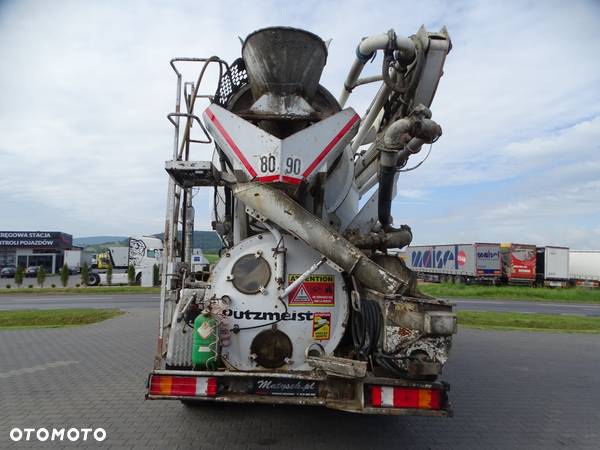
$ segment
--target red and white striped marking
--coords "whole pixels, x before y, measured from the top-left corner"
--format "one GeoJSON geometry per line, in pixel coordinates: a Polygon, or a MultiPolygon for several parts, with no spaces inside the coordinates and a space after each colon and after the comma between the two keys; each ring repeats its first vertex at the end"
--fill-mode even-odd
{"type": "Polygon", "coordinates": [[[216,396],[218,388],[216,377],[197,377],[181,376],[159,375],[153,375],[151,379],[149,394],[152,395],[177,396],[189,396],[212,397],[216,396]]]}
{"type": "Polygon", "coordinates": [[[413,387],[371,386],[371,404],[373,407],[390,408],[405,408],[428,409],[438,410],[441,409],[441,391],[438,389],[417,388],[413,387]]]}

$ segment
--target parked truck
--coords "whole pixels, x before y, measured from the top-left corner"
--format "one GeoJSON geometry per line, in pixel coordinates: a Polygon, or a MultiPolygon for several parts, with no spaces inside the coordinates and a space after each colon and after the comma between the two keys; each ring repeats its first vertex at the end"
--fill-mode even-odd
{"type": "Polygon", "coordinates": [[[106,270],[110,266],[119,269],[127,268],[129,264],[129,257],[131,237],[127,246],[115,246],[109,247],[105,252],[97,253],[97,268],[101,270],[106,270]]]}
{"type": "Polygon", "coordinates": [[[106,252],[97,254],[97,261],[98,269],[91,272],[88,284],[92,286],[103,284],[108,284],[107,275],[107,269],[110,264],[113,269],[111,284],[124,284],[129,282],[127,272],[129,265],[133,265],[135,270],[135,281],[138,285],[142,283],[142,277],[151,278],[154,265],[158,265],[160,268],[163,246],[162,241],[157,238],[148,236],[129,237],[128,247],[110,247],[106,252]]]}
{"type": "Polygon", "coordinates": [[[538,286],[557,287],[567,287],[569,280],[569,248],[563,247],[547,246],[537,248],[536,261],[536,283],[538,286]]]}
{"type": "Polygon", "coordinates": [[[241,57],[231,64],[218,58],[177,58],[170,61],[177,80],[175,111],[167,116],[175,128],[172,158],[164,164],[169,175],[157,350],[147,387],[147,399],[179,400],[188,405],[206,401],[305,405],[316,405],[363,414],[449,416],[451,409],[448,397],[449,385],[438,379],[447,360],[457,321],[450,302],[419,294],[413,272],[387,250],[405,248],[413,239],[410,227],[394,225],[390,210],[400,170],[427,144],[441,137],[441,128],[432,118],[431,105],[451,42],[445,28],[435,34],[422,29],[408,38],[391,31],[361,39],[338,100],[319,81],[327,60],[328,44],[311,32],[287,27],[272,27],[253,32],[242,42],[241,57]],[[193,189],[209,188],[215,199],[212,224],[225,243],[219,261],[198,273],[192,269],[193,189]],[[346,103],[352,91],[369,82],[380,86],[368,111],[362,118],[346,103]],[[378,75],[360,79],[362,68],[379,53],[384,57],[378,75]],[[183,64],[196,64],[199,73],[189,83],[183,64]],[[205,87],[211,70],[220,73],[212,89],[205,87]],[[212,161],[196,161],[197,154],[214,154],[212,161]]]}
{"type": "Polygon", "coordinates": [[[600,250],[569,250],[569,276],[571,285],[576,286],[598,288],[600,287],[600,250]]]}
{"type": "Polygon", "coordinates": [[[407,266],[412,269],[422,280],[438,282],[471,283],[477,283],[495,284],[501,280],[502,270],[500,248],[500,244],[494,243],[476,243],[474,244],[457,244],[422,246],[410,246],[405,253],[405,259],[407,266]]]}
{"type": "Polygon", "coordinates": [[[537,246],[526,244],[502,243],[501,246],[503,269],[503,281],[509,284],[534,286],[536,281],[536,264],[537,246]]]}
{"type": "Polygon", "coordinates": [[[92,255],[81,248],[72,248],[74,249],[65,250],[64,255],[64,264],[67,264],[70,273],[73,274],[80,273],[82,265],[87,262],[89,268],[91,267],[92,261],[92,255]]]}

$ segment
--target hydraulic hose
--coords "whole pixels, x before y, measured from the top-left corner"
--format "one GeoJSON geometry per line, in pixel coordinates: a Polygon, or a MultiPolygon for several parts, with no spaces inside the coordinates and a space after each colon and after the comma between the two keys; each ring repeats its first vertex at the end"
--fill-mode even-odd
{"type": "Polygon", "coordinates": [[[383,230],[387,231],[390,227],[392,222],[391,211],[391,205],[393,193],[395,172],[396,172],[395,167],[384,166],[382,165],[379,172],[379,182],[378,205],[378,218],[383,230]]]}
{"type": "Polygon", "coordinates": [[[360,311],[353,310],[352,323],[352,334],[354,346],[356,351],[361,358],[366,360],[372,354],[376,351],[383,322],[379,305],[375,301],[367,299],[361,299],[360,304],[360,311]]]}
{"type": "Polygon", "coordinates": [[[373,356],[375,362],[382,367],[399,376],[406,376],[406,371],[396,363],[400,359],[408,359],[405,357],[400,357],[394,354],[382,352],[378,347],[379,341],[383,327],[383,319],[380,306],[376,301],[368,299],[361,299],[360,304],[360,310],[352,310],[352,337],[355,350],[360,358],[368,360],[370,356],[373,356]]]}

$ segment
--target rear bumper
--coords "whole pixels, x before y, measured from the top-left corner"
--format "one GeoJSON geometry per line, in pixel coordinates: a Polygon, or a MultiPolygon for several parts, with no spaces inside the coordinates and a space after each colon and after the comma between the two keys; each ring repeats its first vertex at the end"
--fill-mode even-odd
{"type": "Polygon", "coordinates": [[[295,405],[304,406],[323,406],[331,409],[362,414],[395,415],[407,415],[445,417],[453,416],[447,393],[450,387],[447,383],[439,382],[429,383],[398,379],[367,377],[363,379],[349,379],[308,374],[249,372],[225,372],[168,370],[155,370],[149,375],[147,388],[146,399],[153,400],[192,400],[213,402],[295,405]],[[435,397],[436,401],[430,402],[417,402],[409,407],[391,405],[396,403],[396,398],[407,398],[411,396],[418,398],[435,397]],[[373,390],[385,390],[391,400],[387,403],[374,399],[372,395],[373,390]]]}

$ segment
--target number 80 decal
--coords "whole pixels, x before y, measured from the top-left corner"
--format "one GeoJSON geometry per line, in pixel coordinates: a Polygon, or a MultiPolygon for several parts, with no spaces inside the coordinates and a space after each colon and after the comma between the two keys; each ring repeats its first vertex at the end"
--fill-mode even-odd
{"type": "Polygon", "coordinates": [[[271,155],[260,156],[260,168],[261,172],[266,173],[270,173],[275,172],[276,168],[276,160],[275,156],[271,155]]]}

